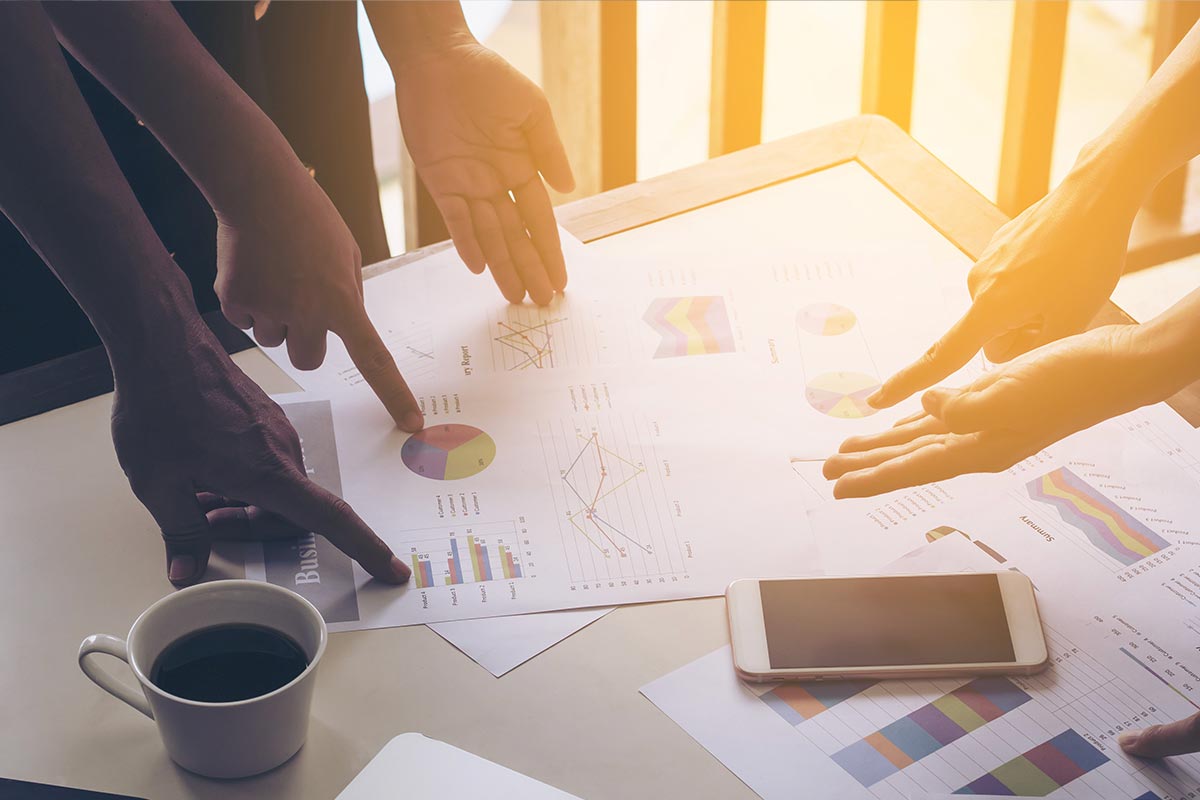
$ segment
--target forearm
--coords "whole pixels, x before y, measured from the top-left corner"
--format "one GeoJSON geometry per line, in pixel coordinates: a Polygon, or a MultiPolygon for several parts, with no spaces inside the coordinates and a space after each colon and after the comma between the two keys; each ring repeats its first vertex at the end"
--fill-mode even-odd
{"type": "Polygon", "coordinates": [[[1172,393],[1200,379],[1200,288],[1192,292],[1153,319],[1137,327],[1142,348],[1156,372],[1162,375],[1164,389],[1172,393]]]}
{"type": "Polygon", "coordinates": [[[411,0],[407,2],[392,2],[388,0],[373,0],[364,4],[377,40],[393,72],[399,71],[406,59],[420,56],[425,53],[463,42],[473,42],[474,38],[467,27],[460,3],[443,0],[411,0]]]}
{"type": "Polygon", "coordinates": [[[1123,193],[1131,198],[1136,209],[1163,178],[1200,153],[1200,24],[1186,35],[1117,119],[1081,153],[1076,170],[1094,173],[1104,181],[1106,193],[1123,193]]]}
{"type": "Polygon", "coordinates": [[[155,135],[197,185],[218,214],[235,214],[281,190],[278,177],[304,171],[289,145],[273,123],[209,55],[168,2],[129,2],[103,3],[51,2],[45,6],[61,41],[81,63],[109,88],[155,135]]]}
{"type": "Polygon", "coordinates": [[[0,207],[66,286],[90,318],[111,354],[137,350],[146,342],[187,335],[183,329],[199,320],[186,278],[174,265],[143,213],[105,143],[70,74],[46,15],[38,4],[0,2],[0,132],[0,207]]]}

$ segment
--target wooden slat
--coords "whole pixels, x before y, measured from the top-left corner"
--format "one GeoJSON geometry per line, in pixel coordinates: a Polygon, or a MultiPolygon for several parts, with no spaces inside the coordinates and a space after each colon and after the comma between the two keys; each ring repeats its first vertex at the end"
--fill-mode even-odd
{"type": "Polygon", "coordinates": [[[713,31],[710,110],[709,155],[715,157],[761,143],[767,5],[766,0],[715,0],[713,12],[713,31]]]}
{"type": "Polygon", "coordinates": [[[997,202],[1001,209],[1013,217],[1048,192],[1069,8],[1068,2],[1044,2],[1037,0],[1016,0],[1015,9],[997,202]]]}
{"type": "MultiPolygon", "coordinates": [[[[1157,69],[1196,22],[1200,19],[1200,1],[1180,2],[1176,0],[1158,0],[1154,5],[1154,40],[1151,69],[1157,69]]],[[[1156,188],[1146,205],[1146,210],[1162,223],[1179,225],[1183,215],[1188,169],[1187,164],[1166,177],[1156,188]]]]}
{"type": "Polygon", "coordinates": [[[546,0],[540,4],[543,85],[575,173],[577,188],[567,199],[587,196],[636,181],[637,87],[637,46],[636,3],[630,0],[546,0]]]}
{"type": "Polygon", "coordinates": [[[904,130],[910,129],[914,77],[918,7],[916,0],[867,0],[861,109],[864,114],[878,114],[889,118],[904,130]]]}

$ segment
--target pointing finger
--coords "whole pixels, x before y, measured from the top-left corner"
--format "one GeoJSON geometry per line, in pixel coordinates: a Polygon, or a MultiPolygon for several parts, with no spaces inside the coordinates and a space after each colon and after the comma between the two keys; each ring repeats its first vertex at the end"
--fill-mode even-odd
{"type": "Polygon", "coordinates": [[[347,503],[297,472],[287,478],[265,486],[261,506],[275,510],[301,529],[321,535],[360,564],[372,576],[389,583],[405,583],[411,575],[411,571],[351,508],[347,503]]]}
{"type": "Polygon", "coordinates": [[[992,311],[982,295],[953,326],[949,331],[913,363],[902,369],[885,382],[884,386],[868,399],[869,404],[877,408],[889,407],[951,375],[966,364],[987,342],[1003,331],[1004,325],[992,311]]]}
{"type": "Polygon", "coordinates": [[[419,431],[423,425],[423,418],[416,400],[398,369],[394,359],[368,317],[364,308],[360,306],[352,314],[349,320],[335,331],[342,339],[354,364],[401,429],[410,432],[419,431]]]}

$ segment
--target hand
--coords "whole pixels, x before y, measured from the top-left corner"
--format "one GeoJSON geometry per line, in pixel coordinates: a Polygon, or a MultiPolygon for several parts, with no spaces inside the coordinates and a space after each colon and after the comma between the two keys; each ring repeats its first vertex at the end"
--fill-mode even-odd
{"type": "Polygon", "coordinates": [[[395,66],[398,109],[405,140],[416,168],[441,213],[461,258],[474,273],[481,273],[486,264],[505,298],[516,304],[528,293],[541,306],[566,287],[567,277],[552,205],[539,173],[555,188],[566,193],[574,188],[574,180],[547,101],[537,86],[497,55],[466,35],[456,42],[411,55],[395,66]]]}
{"type": "Polygon", "coordinates": [[[1139,731],[1128,732],[1120,735],[1118,741],[1122,749],[1130,755],[1146,758],[1160,758],[1168,756],[1187,754],[1200,751],[1200,713],[1182,720],[1164,725],[1154,725],[1139,731]]]}
{"type": "Polygon", "coordinates": [[[351,358],[401,429],[412,432],[421,429],[423,422],[419,406],[366,313],[362,293],[361,255],[354,239],[328,197],[290,154],[278,160],[279,166],[264,171],[271,181],[271,195],[247,199],[233,210],[218,211],[216,292],[226,319],[241,329],[253,328],[257,343],[271,348],[287,342],[289,358],[297,369],[312,370],[323,364],[328,330],[341,337],[351,358]]]}
{"type": "Polygon", "coordinates": [[[1082,167],[1067,178],[1061,186],[999,229],[967,277],[973,303],[964,316],[919,359],[890,378],[867,402],[878,408],[889,407],[956,372],[982,348],[992,362],[1003,362],[1041,345],[1083,330],[1110,296],[1123,270],[1131,224],[1138,208],[1105,182],[1082,167]]]}
{"type": "Polygon", "coordinates": [[[1160,366],[1149,347],[1154,337],[1137,325],[1107,326],[1046,345],[982,376],[964,389],[937,389],[926,392],[921,400],[925,411],[900,421],[890,431],[847,439],[836,454],[825,462],[824,477],[837,480],[833,495],[838,498],[869,496],[974,472],[1000,472],[1067,435],[1169,395],[1174,387],[1172,369],[1160,366]]]}
{"type": "Polygon", "coordinates": [[[205,572],[213,539],[250,540],[299,537],[315,531],[360,563],[373,576],[389,583],[405,583],[411,572],[345,502],[306,478],[298,436],[279,407],[233,364],[197,317],[187,336],[188,345],[135,358],[125,353],[113,361],[116,389],[111,425],[117,456],[133,490],[160,526],[166,547],[168,577],[176,586],[196,582],[205,572]]]}

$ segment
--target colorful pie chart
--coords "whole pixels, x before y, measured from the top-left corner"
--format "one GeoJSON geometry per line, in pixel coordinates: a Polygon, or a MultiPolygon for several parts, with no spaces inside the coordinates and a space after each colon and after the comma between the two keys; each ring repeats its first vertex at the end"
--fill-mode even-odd
{"type": "Polygon", "coordinates": [[[472,426],[460,424],[445,424],[432,426],[412,435],[402,446],[401,457],[406,467],[417,475],[434,480],[456,480],[471,477],[483,471],[495,459],[496,447],[494,440],[485,432],[472,426]]]}
{"type": "Polygon", "coordinates": [[[806,396],[810,405],[819,412],[832,417],[844,419],[857,419],[872,415],[877,411],[866,403],[866,399],[880,387],[879,380],[865,373],[837,371],[822,374],[809,381],[806,388],[806,396]]]}
{"type": "Polygon", "coordinates": [[[797,317],[797,324],[803,330],[809,333],[820,336],[837,336],[852,330],[858,321],[853,311],[843,306],[832,303],[823,302],[809,305],[800,310],[797,317]]]}

